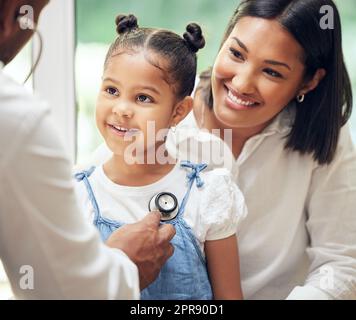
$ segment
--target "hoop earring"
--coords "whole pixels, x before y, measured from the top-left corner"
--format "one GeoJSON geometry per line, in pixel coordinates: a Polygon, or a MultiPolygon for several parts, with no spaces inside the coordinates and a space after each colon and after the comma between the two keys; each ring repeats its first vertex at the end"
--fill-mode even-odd
{"type": "Polygon", "coordinates": [[[297,99],[298,102],[301,103],[304,101],[305,97],[305,96],[303,93],[302,95],[298,95],[296,99],[297,99]]]}

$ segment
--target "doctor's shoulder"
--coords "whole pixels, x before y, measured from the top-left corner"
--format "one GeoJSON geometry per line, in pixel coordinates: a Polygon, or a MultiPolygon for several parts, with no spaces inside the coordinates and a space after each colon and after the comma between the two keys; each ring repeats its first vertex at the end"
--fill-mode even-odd
{"type": "Polygon", "coordinates": [[[50,109],[47,103],[43,100],[35,96],[22,86],[9,77],[3,74],[0,74],[0,110],[1,114],[0,119],[0,130],[1,136],[0,140],[1,144],[15,149],[21,146],[33,131],[40,127],[41,122],[50,114],[50,109]]]}
{"type": "Polygon", "coordinates": [[[45,101],[34,95],[21,85],[17,83],[11,78],[4,74],[0,74],[0,89],[1,121],[2,133],[6,128],[9,130],[20,129],[28,133],[45,115],[50,113],[50,109],[48,105],[45,101]]]}

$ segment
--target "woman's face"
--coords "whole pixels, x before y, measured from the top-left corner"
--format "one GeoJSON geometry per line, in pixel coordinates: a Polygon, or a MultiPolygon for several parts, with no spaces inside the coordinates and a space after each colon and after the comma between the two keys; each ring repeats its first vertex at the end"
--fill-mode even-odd
{"type": "Polygon", "coordinates": [[[214,101],[214,112],[217,119],[226,127],[238,130],[246,135],[255,134],[263,130],[280,111],[294,98],[299,94],[303,82],[304,68],[302,61],[303,49],[295,39],[287,31],[283,29],[277,21],[251,17],[244,17],[239,20],[221,49],[215,62],[212,74],[212,86],[214,101]]]}

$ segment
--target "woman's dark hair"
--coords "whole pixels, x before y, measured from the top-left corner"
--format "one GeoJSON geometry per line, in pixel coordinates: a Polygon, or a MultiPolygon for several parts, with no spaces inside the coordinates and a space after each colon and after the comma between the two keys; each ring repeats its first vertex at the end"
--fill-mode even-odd
{"type": "Polygon", "coordinates": [[[182,37],[170,31],[162,29],[142,28],[138,27],[137,18],[131,14],[129,15],[119,15],[116,19],[116,29],[118,36],[115,41],[111,46],[106,56],[104,66],[106,66],[111,57],[126,51],[135,51],[143,49],[158,55],[157,61],[154,61],[154,56],[150,55],[146,55],[147,60],[153,65],[164,71],[166,81],[174,87],[176,96],[180,99],[191,94],[194,88],[197,66],[197,59],[196,52],[205,46],[205,41],[200,26],[195,23],[191,23],[187,25],[186,30],[182,37]]]}
{"type": "MultiPolygon", "coordinates": [[[[326,76],[322,79],[317,88],[306,95],[304,102],[297,105],[295,121],[287,139],[286,148],[305,154],[313,154],[314,159],[321,164],[327,164],[331,162],[336,151],[340,130],[350,117],[352,109],[352,90],[349,76],[345,66],[342,50],[341,24],[338,11],[332,0],[246,0],[241,2],[230,21],[225,32],[220,49],[229,36],[238,20],[244,17],[255,17],[267,19],[275,19],[297,40],[304,50],[305,80],[311,79],[318,68],[326,69],[326,76]],[[323,14],[319,12],[324,5],[333,10],[334,25],[332,29],[323,29],[320,24],[323,14]]],[[[204,82],[201,86],[204,101],[211,109],[213,105],[213,99],[210,81],[205,80],[211,77],[211,69],[202,73],[204,82]]]]}

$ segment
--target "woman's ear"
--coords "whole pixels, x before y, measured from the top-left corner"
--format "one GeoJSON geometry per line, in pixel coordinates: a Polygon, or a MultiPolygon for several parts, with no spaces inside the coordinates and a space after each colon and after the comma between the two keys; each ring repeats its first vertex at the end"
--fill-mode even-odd
{"type": "Polygon", "coordinates": [[[193,105],[193,99],[191,96],[187,96],[182,100],[177,103],[175,107],[173,112],[171,121],[171,125],[175,126],[176,125],[184,119],[192,109],[193,105]]]}
{"type": "Polygon", "coordinates": [[[309,80],[300,88],[298,92],[298,96],[300,95],[304,95],[313,90],[319,85],[320,81],[324,78],[326,74],[326,70],[322,68],[318,68],[313,77],[309,80]]]}

